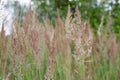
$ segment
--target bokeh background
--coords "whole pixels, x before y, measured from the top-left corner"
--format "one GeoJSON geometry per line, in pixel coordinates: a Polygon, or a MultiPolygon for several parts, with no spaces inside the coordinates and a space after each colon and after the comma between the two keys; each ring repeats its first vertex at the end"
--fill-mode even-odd
{"type": "Polygon", "coordinates": [[[58,13],[59,13],[63,20],[66,18],[67,8],[68,10],[68,4],[71,8],[71,10],[74,14],[75,10],[75,7],[78,6],[81,14],[82,19],[90,22],[91,26],[94,30],[95,35],[96,33],[96,32],[100,24],[102,19],[103,21],[102,25],[105,26],[107,22],[109,15],[112,19],[111,18],[112,22],[111,20],[112,27],[117,36],[119,36],[120,34],[120,4],[120,0],[2,0],[1,2],[4,6],[5,10],[9,15],[11,18],[11,15],[15,17],[16,15],[18,18],[19,25],[21,25],[24,18],[25,14],[29,8],[30,6],[33,10],[36,9],[37,9],[39,21],[43,21],[43,20],[47,14],[48,15],[50,20],[53,21],[53,25],[54,23],[54,22],[58,13]]]}

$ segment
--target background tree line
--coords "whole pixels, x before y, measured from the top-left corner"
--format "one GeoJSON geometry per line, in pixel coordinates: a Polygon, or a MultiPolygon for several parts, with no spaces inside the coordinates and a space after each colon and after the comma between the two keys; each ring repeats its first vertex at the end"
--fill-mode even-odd
{"type": "MultiPolygon", "coordinates": [[[[100,2],[97,1],[99,0],[32,0],[32,4],[33,3],[35,4],[30,7],[36,6],[38,14],[39,21],[43,21],[43,20],[45,17],[47,13],[49,15],[49,19],[54,22],[58,13],[60,14],[60,15],[63,19],[64,21],[67,12],[68,6],[69,4],[71,8],[71,10],[74,14],[75,10],[75,8],[77,5],[79,9],[81,14],[82,19],[85,20],[89,21],[89,24],[90,22],[92,28],[93,28],[95,35],[96,33],[98,28],[102,21],[101,22],[101,18],[104,17],[102,20],[103,20],[103,26],[102,24],[103,28],[109,20],[108,18],[110,17],[112,21],[112,26],[113,30],[116,34],[118,37],[120,34],[120,1],[118,0],[112,0],[114,1],[108,0],[100,0],[100,2]]],[[[21,23],[23,18],[22,16],[25,14],[26,6],[22,6],[16,1],[12,3],[12,8],[13,6],[17,11],[19,17],[20,15],[19,19],[20,24],[21,23]],[[17,8],[19,9],[16,9],[17,8]]],[[[11,5],[7,5],[10,6],[11,6],[11,5]]],[[[11,4],[10,2],[9,4],[11,4]]]]}

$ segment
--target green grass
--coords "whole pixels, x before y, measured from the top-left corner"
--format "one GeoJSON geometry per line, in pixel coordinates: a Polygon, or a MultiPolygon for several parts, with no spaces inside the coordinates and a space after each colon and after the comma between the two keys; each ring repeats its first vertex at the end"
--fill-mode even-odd
{"type": "Polygon", "coordinates": [[[119,48],[120,46],[120,42],[116,37],[114,33],[109,30],[111,28],[107,27],[105,29],[103,34],[102,30],[100,35],[93,36],[93,33],[91,28],[89,24],[82,21],[81,22],[80,16],[78,10],[76,12],[75,19],[74,17],[72,21],[71,19],[71,14],[69,9],[68,12],[67,17],[65,22],[58,17],[56,21],[56,25],[54,28],[47,17],[44,21],[43,25],[41,27],[41,24],[37,22],[33,22],[37,20],[38,19],[32,20],[30,18],[37,15],[32,14],[31,15],[32,11],[27,13],[30,16],[26,15],[24,23],[22,27],[18,27],[18,25],[16,21],[15,28],[16,32],[15,33],[14,29],[12,34],[8,36],[5,36],[4,29],[2,27],[2,31],[0,37],[0,80],[119,80],[120,78],[120,52],[119,48]]]}

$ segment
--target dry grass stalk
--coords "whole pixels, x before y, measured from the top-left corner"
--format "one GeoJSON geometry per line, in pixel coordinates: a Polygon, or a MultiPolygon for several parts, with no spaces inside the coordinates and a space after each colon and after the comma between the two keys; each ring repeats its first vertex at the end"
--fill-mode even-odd
{"type": "Polygon", "coordinates": [[[5,35],[4,24],[2,24],[2,29],[1,34],[2,46],[3,53],[6,53],[7,49],[7,36],[5,35]]]}
{"type": "MultiPolygon", "coordinates": [[[[110,60],[113,65],[114,61],[115,54],[117,51],[117,45],[119,44],[117,44],[115,35],[111,29],[110,27],[111,27],[112,22],[111,21],[111,17],[109,21],[108,19],[109,23],[108,21],[107,25],[104,30],[106,31],[103,31],[103,27],[102,27],[100,32],[99,30],[100,35],[98,34],[95,44],[94,48],[95,48],[93,52],[94,52],[96,57],[96,62],[97,60],[98,59],[99,59],[97,56],[101,57],[99,56],[101,55],[105,57],[105,58],[110,59],[110,60]]],[[[103,23],[103,18],[101,22],[103,23]]],[[[103,26],[102,24],[101,26],[103,26]]]]}
{"type": "MultiPolygon", "coordinates": [[[[80,14],[77,7],[76,9],[76,13],[74,14],[74,18],[70,16],[72,15],[72,14],[69,6],[68,11],[68,12],[65,23],[63,22],[58,13],[58,17],[56,20],[55,26],[54,28],[47,16],[45,20],[44,19],[44,24],[43,26],[38,22],[37,15],[36,11],[32,12],[29,8],[29,10],[26,14],[22,27],[19,27],[17,22],[15,21],[14,23],[12,35],[10,38],[11,38],[11,44],[12,48],[10,56],[12,56],[11,63],[12,63],[14,68],[17,69],[18,67],[17,62],[21,64],[26,64],[27,62],[28,55],[31,55],[33,60],[35,61],[35,65],[40,66],[39,64],[41,64],[41,57],[45,51],[44,52],[44,48],[46,49],[47,53],[47,57],[48,61],[46,73],[44,76],[45,80],[51,79],[54,78],[54,74],[56,69],[56,56],[61,55],[63,55],[63,62],[61,62],[62,67],[63,65],[64,72],[66,75],[66,79],[69,80],[72,78],[74,80],[73,74],[71,68],[72,60],[73,60],[75,64],[74,66],[74,70],[76,74],[81,76],[83,80],[89,80],[90,78],[90,66],[87,64],[92,61],[89,58],[94,55],[96,62],[97,62],[101,54],[107,58],[109,58],[112,64],[114,64],[115,53],[118,51],[117,49],[119,46],[118,42],[116,42],[116,38],[114,34],[109,34],[108,36],[108,33],[111,33],[108,27],[107,29],[106,27],[107,31],[103,33],[100,32],[100,28],[98,32],[101,35],[99,35],[95,38],[94,36],[93,38],[93,33],[88,22],[82,22],[80,14]],[[78,67],[80,63],[82,65],[85,67],[85,74],[82,74],[82,73],[78,67]],[[75,54],[72,54],[71,47],[72,43],[73,44],[75,49],[73,52],[75,54]],[[90,53],[94,52],[93,53],[93,54],[90,53]]],[[[3,50],[2,55],[5,51],[5,53],[9,53],[7,50],[7,45],[8,45],[7,41],[7,37],[5,36],[4,27],[2,27],[1,39],[0,44],[2,44],[0,47],[3,49],[0,49],[0,51],[3,50]]]]}
{"type": "Polygon", "coordinates": [[[1,36],[1,43],[0,41],[1,45],[0,44],[1,48],[0,59],[2,63],[1,67],[2,65],[4,72],[5,70],[6,75],[9,71],[7,65],[7,61],[8,57],[7,52],[7,41],[8,43],[7,39],[8,39],[6,35],[5,36],[4,23],[2,23],[2,27],[1,36]]]}
{"type": "MultiPolygon", "coordinates": [[[[89,62],[87,58],[89,58],[91,55],[92,50],[93,36],[92,32],[88,23],[85,23],[81,21],[80,13],[79,12],[77,8],[76,7],[75,19],[74,17],[71,21],[71,17],[70,10],[68,10],[68,15],[67,15],[65,28],[67,37],[68,38],[75,44],[75,54],[73,56],[76,62],[76,64],[79,64],[81,62],[85,63],[86,66],[86,62],[89,62]]],[[[88,70],[89,69],[85,70],[88,71],[88,70]]]]}

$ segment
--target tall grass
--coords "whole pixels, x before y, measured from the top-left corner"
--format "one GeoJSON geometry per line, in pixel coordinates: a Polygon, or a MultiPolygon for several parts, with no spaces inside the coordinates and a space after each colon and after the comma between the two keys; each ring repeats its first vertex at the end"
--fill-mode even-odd
{"type": "Polygon", "coordinates": [[[23,22],[22,26],[18,26],[17,20],[14,21],[12,34],[8,36],[5,36],[4,25],[3,23],[0,39],[0,80],[119,80],[120,78],[120,65],[119,61],[120,61],[119,49],[120,45],[120,41],[116,39],[116,38],[115,34],[111,31],[111,26],[109,22],[108,23],[104,29],[98,29],[99,34],[95,37],[93,33],[92,29],[89,24],[89,22],[82,21],[81,18],[80,14],[77,8],[73,19],[72,14],[69,7],[67,14],[66,20],[64,21],[60,18],[59,13],[57,18],[55,24],[55,26],[53,26],[51,21],[46,17],[43,22],[45,22],[42,24],[38,22],[36,10],[32,12],[30,8],[28,12],[27,12],[23,22]]]}

